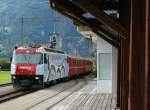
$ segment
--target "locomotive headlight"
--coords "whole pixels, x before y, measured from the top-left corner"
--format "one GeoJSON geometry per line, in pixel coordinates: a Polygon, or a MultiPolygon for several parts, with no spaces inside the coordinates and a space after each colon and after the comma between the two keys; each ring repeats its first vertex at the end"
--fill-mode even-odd
{"type": "Polygon", "coordinates": [[[14,76],[11,78],[16,79],[16,77],[14,76]]]}
{"type": "Polygon", "coordinates": [[[38,78],[40,77],[35,77],[36,80],[40,79],[38,78]]]}

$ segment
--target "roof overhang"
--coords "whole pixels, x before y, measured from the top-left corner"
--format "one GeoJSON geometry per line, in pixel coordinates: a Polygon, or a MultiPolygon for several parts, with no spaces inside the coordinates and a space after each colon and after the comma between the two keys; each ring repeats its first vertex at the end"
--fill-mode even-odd
{"type": "Polygon", "coordinates": [[[115,20],[114,18],[109,16],[105,13],[104,14],[104,10],[109,10],[111,4],[113,9],[111,10],[117,10],[117,6],[115,9],[114,4],[117,5],[118,0],[50,0],[50,4],[52,8],[58,11],[71,19],[76,23],[74,24],[78,24],[89,27],[91,30],[93,32],[108,42],[117,47],[120,46],[120,40],[121,38],[125,39],[126,33],[126,31],[122,25],[120,25],[117,21],[117,17],[115,20]],[[88,13],[92,16],[88,17],[83,16],[87,13],[88,13]],[[109,7],[107,7],[108,5],[109,7]]]}
{"type": "Polygon", "coordinates": [[[97,37],[98,37],[91,29],[86,26],[80,25],[77,26],[77,31],[81,33],[84,37],[91,40],[92,42],[97,43],[97,37]]]}

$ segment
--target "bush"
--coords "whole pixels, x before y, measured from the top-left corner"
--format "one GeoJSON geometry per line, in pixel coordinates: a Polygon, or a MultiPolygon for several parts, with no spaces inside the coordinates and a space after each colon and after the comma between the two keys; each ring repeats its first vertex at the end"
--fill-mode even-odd
{"type": "Polygon", "coordinates": [[[3,59],[5,60],[0,60],[0,64],[1,70],[10,70],[10,66],[11,64],[9,60],[3,59]]]}

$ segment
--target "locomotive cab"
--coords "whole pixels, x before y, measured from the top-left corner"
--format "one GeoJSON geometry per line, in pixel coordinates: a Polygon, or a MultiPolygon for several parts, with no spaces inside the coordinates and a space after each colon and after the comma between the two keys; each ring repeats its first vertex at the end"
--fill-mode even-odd
{"type": "Polygon", "coordinates": [[[13,56],[11,66],[11,73],[12,79],[12,83],[15,88],[39,88],[43,87],[44,84],[43,83],[44,66],[45,61],[44,54],[39,52],[35,49],[16,49],[15,51],[14,49],[13,56]]]}

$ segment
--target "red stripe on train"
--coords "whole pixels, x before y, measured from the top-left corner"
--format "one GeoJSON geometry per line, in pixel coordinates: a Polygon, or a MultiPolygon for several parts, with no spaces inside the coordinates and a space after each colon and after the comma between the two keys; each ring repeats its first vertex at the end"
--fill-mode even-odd
{"type": "Polygon", "coordinates": [[[15,53],[20,54],[36,54],[41,53],[36,50],[38,49],[17,49],[16,48],[15,53]]]}
{"type": "Polygon", "coordinates": [[[36,74],[36,70],[37,64],[16,64],[16,74],[19,75],[35,75],[36,74]]]}

